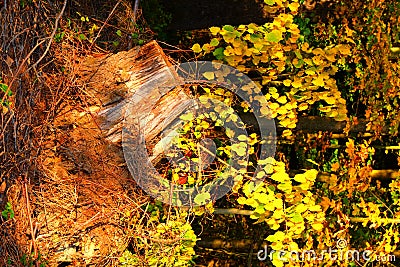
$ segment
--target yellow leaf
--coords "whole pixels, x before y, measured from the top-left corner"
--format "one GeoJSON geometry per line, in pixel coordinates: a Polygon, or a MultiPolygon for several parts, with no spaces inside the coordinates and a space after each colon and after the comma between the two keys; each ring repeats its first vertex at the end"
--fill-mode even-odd
{"type": "Polygon", "coordinates": [[[247,151],[247,143],[243,142],[239,142],[241,143],[233,144],[231,147],[234,152],[238,155],[241,156],[245,156],[247,151]]]}
{"type": "Polygon", "coordinates": [[[325,54],[324,50],[323,50],[320,48],[316,48],[313,50],[313,54],[317,55],[321,55],[325,54]]]}
{"type": "Polygon", "coordinates": [[[312,59],[313,63],[318,66],[319,64],[320,66],[323,62],[322,58],[320,57],[322,56],[314,56],[312,59]]]}
{"type": "Polygon", "coordinates": [[[235,53],[233,48],[231,46],[227,46],[224,51],[223,54],[226,56],[230,56],[235,54],[233,53],[235,53]]]}
{"type": "Polygon", "coordinates": [[[331,111],[333,112],[328,113],[329,117],[335,117],[339,115],[339,112],[336,110],[331,111]]]}
{"type": "Polygon", "coordinates": [[[246,71],[246,67],[243,65],[238,65],[236,68],[237,70],[241,72],[245,72],[246,71]]]}
{"type": "Polygon", "coordinates": [[[278,198],[274,200],[273,203],[274,207],[278,209],[282,209],[283,205],[283,203],[282,199],[278,198]]]}
{"type": "Polygon", "coordinates": [[[178,181],[180,177],[179,177],[178,173],[173,173],[172,178],[172,179],[174,182],[178,181]]]}
{"type": "Polygon", "coordinates": [[[302,203],[301,203],[297,205],[295,209],[297,211],[295,212],[301,213],[305,212],[307,210],[307,206],[302,203]]]}
{"type": "Polygon", "coordinates": [[[310,206],[309,209],[311,211],[316,212],[320,212],[321,210],[321,206],[319,205],[312,205],[314,206],[310,206]]]}
{"type": "MultiPolygon", "coordinates": [[[[277,109],[277,113],[283,115],[288,113],[288,111],[286,107],[285,106],[281,106],[277,109]]],[[[282,119],[287,116],[281,116],[283,117],[279,116],[282,117],[278,119],[282,119]]]]}
{"type": "Polygon", "coordinates": [[[285,129],[282,134],[282,137],[285,137],[292,136],[292,131],[288,129],[285,129]]]}
{"type": "Polygon", "coordinates": [[[279,94],[277,93],[270,93],[271,97],[276,99],[279,98],[279,94]]]}
{"type": "Polygon", "coordinates": [[[335,56],[337,55],[333,54],[327,54],[326,53],[325,58],[331,62],[335,62],[336,61],[336,57],[335,56]]]}
{"type": "Polygon", "coordinates": [[[308,43],[304,43],[303,45],[302,43],[301,49],[303,52],[307,52],[309,47],[309,44],[308,43]]]}
{"type": "Polygon", "coordinates": [[[278,91],[276,87],[270,87],[269,89],[269,93],[274,94],[276,94],[278,91]]]}
{"type": "Polygon", "coordinates": [[[345,55],[349,55],[351,52],[350,47],[347,45],[338,45],[338,49],[341,54],[345,55]]]}
{"type": "Polygon", "coordinates": [[[318,171],[314,169],[309,169],[311,170],[307,170],[304,174],[306,176],[307,180],[311,181],[315,181],[316,178],[318,174],[318,171]]]}
{"type": "Polygon", "coordinates": [[[191,121],[195,118],[194,117],[193,113],[187,113],[182,115],[181,114],[180,119],[181,119],[185,121],[191,121]]]}
{"type": "Polygon", "coordinates": [[[279,59],[283,59],[284,57],[284,55],[282,51],[279,51],[275,53],[274,56],[279,59]]]}
{"type": "Polygon", "coordinates": [[[282,40],[283,39],[282,32],[278,30],[272,30],[272,31],[266,34],[265,36],[265,40],[267,40],[267,41],[276,43],[282,40]]]}
{"type": "Polygon", "coordinates": [[[202,52],[202,49],[198,43],[197,43],[193,45],[191,49],[196,53],[198,53],[202,52]]]}
{"type": "Polygon", "coordinates": [[[209,53],[211,50],[211,46],[208,44],[204,44],[202,47],[202,49],[204,52],[209,53]]]}
{"type": "Polygon", "coordinates": [[[302,82],[301,79],[298,79],[296,77],[294,82],[292,82],[292,86],[295,88],[300,88],[302,86],[302,82]]]}
{"type": "Polygon", "coordinates": [[[295,174],[294,180],[300,183],[304,183],[307,182],[306,176],[303,174],[297,174],[296,176],[295,174]]]}
{"type": "Polygon", "coordinates": [[[235,47],[234,49],[234,53],[237,55],[242,55],[242,48],[240,47],[235,47]]]}
{"type": "Polygon", "coordinates": [[[247,141],[248,139],[249,138],[245,135],[244,134],[240,135],[237,137],[239,141],[247,141]]]}
{"type": "Polygon", "coordinates": [[[288,174],[285,172],[279,172],[272,174],[270,178],[275,181],[283,183],[284,182],[289,180],[290,179],[288,174]]]}
{"type": "Polygon", "coordinates": [[[226,129],[226,133],[225,133],[228,137],[229,138],[233,138],[235,133],[234,130],[227,128],[226,129]]]}
{"type": "Polygon", "coordinates": [[[275,4],[275,0],[264,0],[264,4],[265,3],[271,6],[275,4]]]}
{"type": "Polygon", "coordinates": [[[301,111],[306,110],[308,108],[308,104],[306,103],[302,103],[298,106],[298,110],[301,111]]]}
{"type": "Polygon", "coordinates": [[[298,10],[299,6],[300,6],[299,3],[295,2],[292,3],[288,5],[289,9],[293,12],[298,10]]]}
{"type": "Polygon", "coordinates": [[[285,215],[283,210],[282,209],[278,209],[274,211],[273,214],[273,218],[280,219],[284,217],[284,215],[285,215]]]}
{"type": "Polygon", "coordinates": [[[255,193],[254,196],[254,198],[258,200],[260,203],[265,204],[269,204],[274,198],[274,196],[269,194],[263,193],[255,193]]]}
{"type": "Polygon", "coordinates": [[[308,75],[314,75],[315,73],[315,68],[310,68],[308,69],[304,72],[308,75]]]}
{"type": "Polygon", "coordinates": [[[267,116],[267,117],[271,117],[272,113],[271,115],[271,110],[267,107],[266,106],[262,106],[260,109],[261,114],[267,116]]]}
{"type": "Polygon", "coordinates": [[[288,87],[291,85],[291,80],[287,79],[283,81],[283,84],[288,87]]]}
{"type": "Polygon", "coordinates": [[[215,76],[214,77],[214,72],[207,72],[203,73],[203,76],[208,80],[213,80],[215,76]]]}
{"type": "Polygon", "coordinates": [[[326,104],[333,105],[336,101],[337,100],[333,97],[327,97],[323,99],[328,103],[326,104]]]}
{"type": "Polygon", "coordinates": [[[286,183],[281,183],[276,187],[280,190],[286,193],[287,194],[291,193],[292,192],[292,188],[293,188],[291,183],[289,182],[284,182],[286,183]]]}
{"type": "Polygon", "coordinates": [[[277,103],[272,103],[268,105],[271,110],[276,110],[281,106],[277,103]]]}
{"type": "Polygon", "coordinates": [[[305,58],[303,59],[306,64],[309,65],[313,65],[313,61],[309,58],[305,58]]]}
{"type": "Polygon", "coordinates": [[[281,96],[277,99],[277,103],[278,102],[282,104],[284,104],[288,101],[287,100],[286,96],[281,96]]]}
{"type": "Polygon", "coordinates": [[[317,86],[321,86],[321,87],[325,85],[325,83],[322,76],[321,75],[319,76],[312,81],[313,84],[317,86]]]}
{"type": "Polygon", "coordinates": [[[337,121],[343,121],[347,119],[347,115],[344,113],[340,113],[335,117],[333,118],[337,121]]]}
{"type": "Polygon", "coordinates": [[[220,27],[212,27],[211,26],[210,31],[212,34],[213,35],[217,35],[220,31],[221,30],[220,27]]]}
{"type": "Polygon", "coordinates": [[[319,107],[319,110],[322,112],[328,112],[326,113],[331,112],[331,106],[327,106],[325,107],[319,107]]]}
{"type": "Polygon", "coordinates": [[[322,231],[322,230],[324,227],[322,223],[313,223],[312,226],[313,229],[319,232],[322,231]]]}

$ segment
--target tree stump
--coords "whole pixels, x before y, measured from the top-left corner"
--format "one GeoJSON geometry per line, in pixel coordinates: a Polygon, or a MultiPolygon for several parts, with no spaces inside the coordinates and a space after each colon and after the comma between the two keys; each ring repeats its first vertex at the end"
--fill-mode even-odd
{"type": "MultiPolygon", "coordinates": [[[[96,120],[106,139],[113,143],[121,144],[124,119],[126,112],[134,112],[136,117],[139,121],[145,136],[146,143],[152,147],[156,146],[155,139],[167,127],[173,125],[174,121],[191,106],[190,97],[184,92],[182,87],[177,85],[181,84],[178,74],[173,70],[171,61],[164,53],[155,40],[139,48],[134,48],[126,52],[120,52],[116,54],[90,58],[82,64],[81,70],[82,74],[81,81],[87,85],[87,93],[93,95],[101,107],[100,111],[96,115],[96,120]]],[[[159,144],[151,157],[158,160],[162,151],[159,144]]]]}

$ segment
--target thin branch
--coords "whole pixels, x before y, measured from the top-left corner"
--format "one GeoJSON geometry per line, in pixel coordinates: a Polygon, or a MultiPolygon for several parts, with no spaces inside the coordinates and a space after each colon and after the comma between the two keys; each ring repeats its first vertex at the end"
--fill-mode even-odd
{"type": "Polygon", "coordinates": [[[58,28],[58,24],[65,10],[67,3],[68,0],[64,0],[63,6],[55,21],[55,23],[53,31],[50,36],[50,39],[44,52],[40,58],[29,68],[28,69],[26,72],[33,68],[35,68],[44,58],[48,52],[58,28]]]}
{"type": "MultiPolygon", "coordinates": [[[[234,208],[224,209],[217,208],[214,210],[214,214],[235,215],[237,215],[250,216],[254,214],[254,211],[250,210],[243,210],[234,208]]],[[[386,218],[378,218],[377,217],[376,222],[381,223],[383,223],[400,224],[400,219],[386,218]]],[[[371,221],[369,218],[359,217],[349,217],[350,221],[356,223],[363,223],[371,221]]],[[[265,216],[267,217],[271,215],[271,212],[267,212],[265,216]]]]}
{"type": "Polygon", "coordinates": [[[27,215],[29,219],[30,229],[31,233],[32,243],[34,251],[34,258],[36,259],[38,255],[37,252],[37,248],[35,236],[35,231],[33,225],[30,208],[30,204],[28,192],[27,183],[25,180],[24,187],[24,193],[26,201],[27,215]]]}
{"type": "Polygon", "coordinates": [[[115,5],[112,10],[108,16],[106,20],[101,27],[93,41],[89,48],[89,50],[91,50],[96,41],[100,35],[100,34],[102,31],[104,27],[108,22],[118,6],[121,2],[123,0],[119,0],[115,5]]]}
{"type": "Polygon", "coordinates": [[[136,23],[137,17],[137,13],[139,6],[139,4],[140,0],[135,0],[134,9],[134,23],[136,23]]]}

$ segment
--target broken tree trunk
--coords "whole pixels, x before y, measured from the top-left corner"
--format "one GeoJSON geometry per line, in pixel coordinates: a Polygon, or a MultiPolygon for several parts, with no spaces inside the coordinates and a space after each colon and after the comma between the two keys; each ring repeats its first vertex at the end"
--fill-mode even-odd
{"type": "Polygon", "coordinates": [[[180,82],[177,73],[171,68],[172,64],[156,42],[152,41],[139,49],[135,48],[129,51],[111,55],[104,55],[97,58],[91,58],[82,64],[83,73],[82,80],[87,86],[89,94],[93,94],[101,106],[101,110],[97,115],[97,122],[107,139],[114,143],[121,143],[123,123],[126,114],[133,113],[143,129],[147,143],[154,143],[154,139],[183,112],[189,107],[188,97],[179,86],[175,86],[180,82]],[[154,99],[158,99],[157,104],[154,106],[154,99]],[[165,88],[162,93],[159,88],[165,88]]]}

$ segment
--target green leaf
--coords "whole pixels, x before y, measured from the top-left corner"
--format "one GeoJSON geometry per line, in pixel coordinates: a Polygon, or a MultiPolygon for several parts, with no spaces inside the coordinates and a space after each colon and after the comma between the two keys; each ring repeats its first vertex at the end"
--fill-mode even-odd
{"type": "Polygon", "coordinates": [[[12,96],[12,94],[11,90],[9,90],[7,85],[2,83],[0,83],[0,87],[1,91],[4,91],[2,92],[7,93],[7,96],[12,96]]]}
{"type": "Polygon", "coordinates": [[[81,33],[81,34],[78,35],[78,38],[81,40],[86,40],[87,39],[85,35],[81,33]]]}
{"type": "Polygon", "coordinates": [[[301,215],[302,214],[296,213],[292,216],[292,217],[291,221],[295,223],[298,223],[303,222],[304,219],[303,218],[301,215]]]}
{"type": "Polygon", "coordinates": [[[224,48],[222,47],[218,48],[213,52],[213,55],[217,58],[215,59],[221,60],[225,57],[224,54],[224,48]]]}
{"type": "Polygon", "coordinates": [[[213,38],[210,43],[211,46],[218,46],[219,42],[219,40],[215,38],[213,38]]]}
{"type": "Polygon", "coordinates": [[[7,202],[5,206],[5,208],[1,213],[1,214],[7,221],[8,217],[10,219],[14,218],[14,214],[15,215],[10,202],[7,202]]]}
{"type": "Polygon", "coordinates": [[[121,30],[117,30],[116,33],[120,38],[122,35],[122,34],[121,30]]]}
{"type": "Polygon", "coordinates": [[[278,30],[274,30],[272,31],[266,35],[266,40],[270,42],[276,42],[276,43],[282,40],[283,39],[282,34],[282,32],[278,30]]]}
{"type": "Polygon", "coordinates": [[[223,28],[225,31],[232,32],[234,31],[234,27],[230,25],[225,25],[223,28]]]}
{"type": "Polygon", "coordinates": [[[210,193],[206,192],[199,194],[194,198],[194,202],[199,205],[203,205],[207,203],[207,201],[211,199],[210,193]]]}

